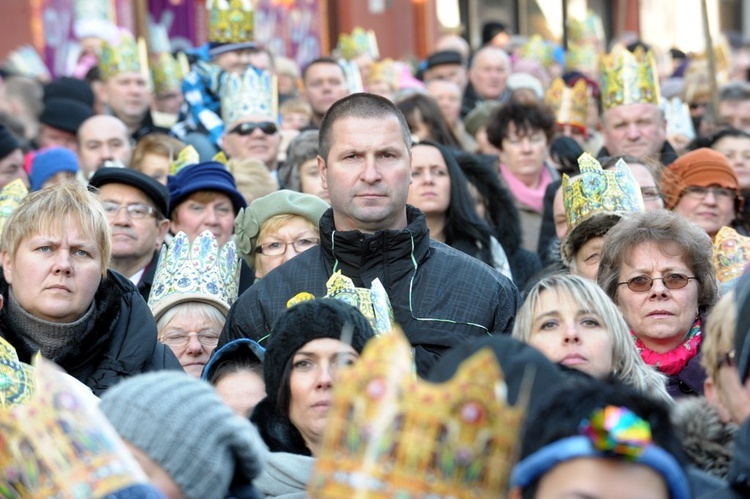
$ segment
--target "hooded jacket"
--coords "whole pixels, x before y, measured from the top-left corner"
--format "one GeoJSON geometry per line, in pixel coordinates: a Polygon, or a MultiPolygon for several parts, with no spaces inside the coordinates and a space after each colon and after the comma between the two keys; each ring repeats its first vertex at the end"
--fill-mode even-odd
{"type": "Polygon", "coordinates": [[[495,334],[510,334],[519,302],[518,293],[511,281],[485,264],[441,243],[430,239],[424,215],[416,208],[407,205],[407,227],[402,230],[384,230],[369,235],[356,231],[336,231],[331,208],[320,219],[321,245],[311,249],[278,267],[243,293],[232,307],[219,342],[220,346],[234,339],[247,336],[263,345],[270,332],[272,323],[286,308],[287,301],[302,291],[318,297],[326,296],[326,281],[337,270],[352,279],[356,287],[370,287],[374,279],[378,278],[388,293],[395,318],[414,347],[418,374],[424,376],[444,351],[471,338],[495,334]]]}
{"type": "MultiPolygon", "coordinates": [[[[134,284],[118,273],[108,270],[106,278],[101,280],[95,296],[94,326],[89,333],[68,346],[54,361],[69,374],[87,386],[98,396],[124,378],[145,372],[166,369],[182,369],[172,351],[157,340],[156,326],[149,309],[134,284]]],[[[0,335],[16,349],[20,361],[29,363],[36,351],[24,338],[8,327],[7,313],[4,308],[0,313],[0,335]]],[[[8,303],[9,286],[0,269],[0,292],[8,303]]]]}

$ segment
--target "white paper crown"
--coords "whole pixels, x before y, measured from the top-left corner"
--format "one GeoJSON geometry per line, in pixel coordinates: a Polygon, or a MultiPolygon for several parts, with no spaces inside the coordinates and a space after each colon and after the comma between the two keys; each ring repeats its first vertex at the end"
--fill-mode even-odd
{"type": "Polygon", "coordinates": [[[695,138],[695,129],[690,114],[688,106],[677,97],[670,99],[662,99],[661,105],[667,121],[667,136],[670,137],[677,135],[681,135],[691,140],[695,138]]]}
{"type": "Polygon", "coordinates": [[[180,231],[169,245],[165,244],[162,249],[148,302],[156,321],[171,307],[183,302],[196,301],[207,303],[214,306],[226,316],[231,305],[238,297],[239,277],[239,259],[234,241],[229,241],[221,249],[211,231],[204,231],[191,243],[188,236],[180,231]]]}
{"type": "Polygon", "coordinates": [[[266,116],[271,121],[276,122],[278,99],[276,78],[267,72],[250,67],[242,75],[228,74],[221,87],[221,106],[223,120],[226,126],[230,126],[243,116],[252,115],[266,116]]]}

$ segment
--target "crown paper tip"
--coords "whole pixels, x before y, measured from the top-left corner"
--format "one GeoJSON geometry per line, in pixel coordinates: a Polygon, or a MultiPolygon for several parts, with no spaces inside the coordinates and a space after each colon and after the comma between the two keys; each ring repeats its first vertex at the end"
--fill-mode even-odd
{"type": "Polygon", "coordinates": [[[715,237],[713,248],[713,263],[716,270],[718,280],[723,284],[731,283],[735,279],[742,275],[750,262],[750,237],[746,237],[741,235],[733,228],[726,226],[721,228],[715,237]]]}

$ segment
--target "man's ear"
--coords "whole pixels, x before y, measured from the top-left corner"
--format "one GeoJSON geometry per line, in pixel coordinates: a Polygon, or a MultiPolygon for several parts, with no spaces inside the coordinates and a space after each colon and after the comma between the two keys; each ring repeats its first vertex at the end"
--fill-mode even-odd
{"type": "Polygon", "coordinates": [[[321,184],[323,188],[328,189],[326,177],[327,166],[325,161],[319,154],[316,158],[319,171],[321,178],[321,184]]]}
{"type": "Polygon", "coordinates": [[[155,246],[155,250],[160,250],[162,245],[163,244],[167,234],[170,227],[170,219],[164,219],[157,222],[157,229],[158,231],[155,246]]]}

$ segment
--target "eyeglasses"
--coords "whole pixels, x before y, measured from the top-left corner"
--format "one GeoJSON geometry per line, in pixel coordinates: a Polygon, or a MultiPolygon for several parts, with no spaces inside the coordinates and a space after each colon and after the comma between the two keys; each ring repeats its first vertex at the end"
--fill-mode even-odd
{"type": "Polygon", "coordinates": [[[694,276],[688,276],[678,273],[673,273],[657,278],[653,278],[643,275],[634,277],[626,281],[617,283],[618,286],[625,285],[632,291],[640,293],[649,291],[653,286],[653,282],[656,280],[661,280],[666,288],[671,289],[681,289],[687,286],[690,279],[698,279],[694,276]]]}
{"type": "Polygon", "coordinates": [[[174,349],[184,348],[188,345],[191,336],[195,336],[202,346],[214,348],[218,345],[220,331],[216,330],[206,330],[198,332],[181,333],[177,332],[163,335],[159,339],[160,342],[174,349]]]}
{"type": "Polygon", "coordinates": [[[656,187],[642,187],[641,190],[642,197],[644,201],[649,201],[659,199],[661,195],[659,191],[656,187]]]}
{"type": "Polygon", "coordinates": [[[720,369],[725,366],[732,367],[736,367],[735,358],[735,350],[726,353],[721,356],[720,357],[717,363],[717,368],[720,369]]]}
{"type": "Polygon", "coordinates": [[[229,133],[238,134],[242,136],[251,135],[257,127],[266,135],[273,135],[279,131],[275,123],[265,121],[263,122],[243,122],[231,129],[229,133]]]}
{"type": "Polygon", "coordinates": [[[704,102],[694,102],[689,104],[689,108],[693,110],[696,110],[700,108],[706,108],[708,105],[708,103],[704,102]]]}
{"type": "Polygon", "coordinates": [[[120,210],[124,208],[128,214],[132,219],[142,219],[155,213],[156,210],[152,207],[141,203],[135,203],[126,205],[122,205],[112,202],[103,202],[102,204],[108,217],[113,218],[119,214],[120,210]]]}
{"type": "Polygon", "coordinates": [[[705,198],[710,191],[716,199],[722,198],[727,199],[734,200],[736,196],[736,191],[733,189],[714,186],[712,187],[690,186],[683,189],[683,195],[691,197],[697,200],[701,200],[705,198]]]}
{"type": "Polygon", "coordinates": [[[319,244],[320,240],[317,238],[303,238],[289,243],[281,242],[272,242],[259,245],[255,252],[268,256],[278,256],[284,254],[286,251],[288,246],[291,245],[297,253],[301,253],[319,244]]]}

